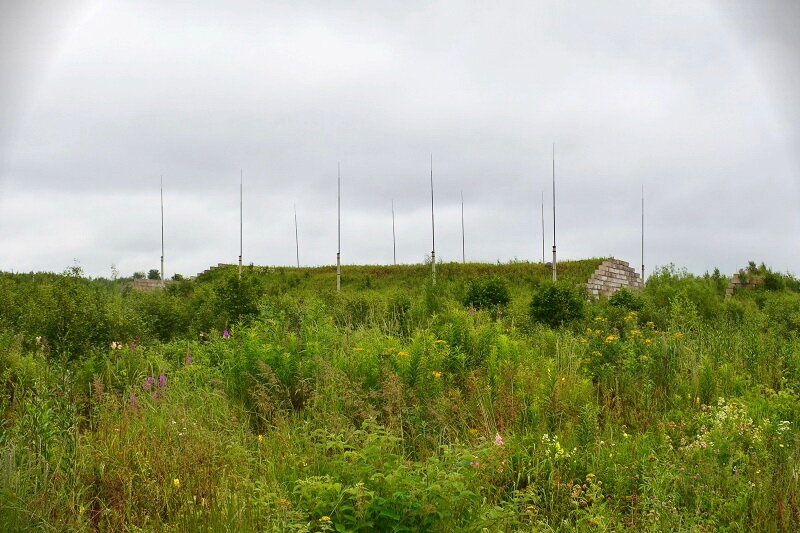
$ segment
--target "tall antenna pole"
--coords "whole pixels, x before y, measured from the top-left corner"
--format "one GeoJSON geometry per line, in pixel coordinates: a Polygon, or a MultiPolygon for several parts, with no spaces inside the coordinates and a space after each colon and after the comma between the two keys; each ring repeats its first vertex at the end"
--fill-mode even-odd
{"type": "Polygon", "coordinates": [[[242,270],[242,265],[243,243],[243,171],[244,170],[240,169],[240,250],[238,268],[238,276],[241,280],[242,270]]]}
{"type": "Polygon", "coordinates": [[[431,196],[431,211],[432,233],[432,251],[431,255],[432,273],[432,283],[435,284],[436,282],[436,270],[435,247],[435,235],[434,212],[434,199],[433,178],[432,155],[431,153],[431,167],[430,174],[431,196]]]}
{"type": "Polygon", "coordinates": [[[298,269],[300,267],[299,256],[299,249],[298,230],[296,204],[294,206],[294,219],[295,229],[296,251],[296,257],[297,265],[298,269]]]}
{"type": "Polygon", "coordinates": [[[556,202],[555,179],[555,161],[554,156],[555,144],[553,143],[552,172],[553,205],[553,246],[552,250],[553,254],[552,271],[553,277],[553,281],[557,281],[557,270],[556,247],[556,202]]]}
{"type": "Polygon", "coordinates": [[[542,237],[542,264],[545,264],[546,261],[545,256],[545,226],[544,203],[544,192],[542,189],[541,194],[541,215],[542,237]]]}
{"type": "Polygon", "coordinates": [[[462,240],[462,264],[465,264],[465,241],[464,218],[464,208],[463,191],[461,191],[461,218],[462,240]]]}
{"type": "Polygon", "coordinates": [[[393,261],[395,266],[397,264],[396,255],[396,243],[395,222],[395,218],[394,203],[392,198],[392,225],[393,247],[393,261]]]}
{"type": "Polygon", "coordinates": [[[644,284],[645,276],[644,251],[644,187],[642,183],[641,209],[641,271],[642,281],[644,284]]]}
{"type": "Polygon", "coordinates": [[[163,175],[161,176],[160,193],[161,219],[161,256],[160,260],[161,266],[161,286],[163,287],[165,283],[164,280],[164,214],[163,191],[163,175]]]}
{"type": "Polygon", "coordinates": [[[340,193],[341,189],[340,182],[340,165],[337,161],[337,265],[336,284],[337,292],[339,292],[341,287],[341,264],[340,260],[341,252],[341,208],[340,193]]]}

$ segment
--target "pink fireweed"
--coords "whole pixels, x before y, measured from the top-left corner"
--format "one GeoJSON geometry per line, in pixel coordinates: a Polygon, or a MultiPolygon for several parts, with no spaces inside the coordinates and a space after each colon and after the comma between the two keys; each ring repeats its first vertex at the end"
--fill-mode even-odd
{"type": "Polygon", "coordinates": [[[230,337],[230,334],[226,328],[223,332],[222,336],[226,339],[230,337]]]}

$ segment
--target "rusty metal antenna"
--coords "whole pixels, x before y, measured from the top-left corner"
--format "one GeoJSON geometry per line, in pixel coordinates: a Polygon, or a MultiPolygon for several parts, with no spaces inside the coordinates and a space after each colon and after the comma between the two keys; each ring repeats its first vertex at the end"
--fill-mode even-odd
{"type": "Polygon", "coordinates": [[[298,229],[296,205],[294,203],[294,220],[295,230],[296,252],[296,260],[297,268],[301,267],[300,266],[299,257],[299,250],[298,229]]]}
{"type": "Polygon", "coordinates": [[[160,199],[161,221],[161,256],[160,260],[161,272],[161,286],[163,287],[165,283],[164,278],[165,273],[164,270],[164,214],[163,191],[163,174],[160,179],[160,199]]]}
{"type": "Polygon", "coordinates": [[[396,253],[396,244],[395,221],[395,216],[394,203],[393,198],[391,203],[392,219],[392,226],[393,248],[393,261],[395,266],[397,264],[396,253]]]}
{"type": "Polygon", "coordinates": [[[432,283],[435,284],[436,282],[436,269],[435,246],[435,234],[434,211],[434,196],[433,179],[433,175],[432,152],[429,160],[431,161],[430,168],[430,175],[431,197],[431,212],[432,234],[432,251],[431,255],[432,273],[432,283]]]}
{"type": "Polygon", "coordinates": [[[240,250],[238,266],[238,276],[241,280],[242,270],[243,243],[243,169],[240,169],[240,250]]]}
{"type": "Polygon", "coordinates": [[[337,162],[337,264],[336,287],[338,293],[341,289],[341,196],[340,163],[337,162]]]}
{"type": "Polygon", "coordinates": [[[645,278],[644,250],[644,186],[642,183],[641,206],[641,271],[642,281],[644,284],[645,278]]]}
{"type": "Polygon", "coordinates": [[[465,264],[465,236],[464,213],[464,206],[463,191],[461,191],[461,218],[462,240],[462,264],[465,264]]]}
{"type": "Polygon", "coordinates": [[[552,277],[553,281],[557,281],[557,267],[556,244],[556,200],[555,177],[555,159],[554,155],[555,151],[555,143],[553,143],[552,172],[552,181],[553,203],[553,244],[552,251],[553,255],[552,270],[552,277]]]}

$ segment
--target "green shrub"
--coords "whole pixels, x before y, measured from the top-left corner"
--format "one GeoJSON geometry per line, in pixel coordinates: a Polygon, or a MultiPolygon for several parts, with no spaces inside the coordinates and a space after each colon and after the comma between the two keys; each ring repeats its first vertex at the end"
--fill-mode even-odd
{"type": "Polygon", "coordinates": [[[539,286],[533,297],[530,307],[530,316],[534,321],[546,324],[552,327],[558,327],[564,324],[583,318],[586,299],[585,294],[579,287],[563,282],[545,282],[539,286]]]}
{"type": "Polygon", "coordinates": [[[609,299],[609,304],[613,306],[623,308],[630,311],[641,311],[644,306],[643,298],[638,294],[626,288],[622,288],[614,293],[609,299]]]}
{"type": "Polygon", "coordinates": [[[508,283],[503,279],[497,276],[491,276],[471,281],[463,301],[464,306],[471,306],[477,309],[493,309],[499,307],[505,307],[510,303],[511,299],[508,283]]]}

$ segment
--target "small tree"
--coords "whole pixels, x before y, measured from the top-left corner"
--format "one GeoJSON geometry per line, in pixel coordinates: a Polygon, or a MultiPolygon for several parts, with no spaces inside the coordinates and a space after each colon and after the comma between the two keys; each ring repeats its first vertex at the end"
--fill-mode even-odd
{"type": "Polygon", "coordinates": [[[150,269],[148,273],[147,278],[150,280],[160,280],[161,278],[160,273],[158,269],[150,269]]]}
{"type": "Polygon", "coordinates": [[[140,279],[145,279],[145,273],[143,272],[134,272],[133,276],[133,279],[142,280],[140,279]]]}
{"type": "Polygon", "coordinates": [[[630,311],[641,311],[644,306],[644,302],[641,296],[626,288],[621,288],[612,294],[608,301],[610,305],[626,309],[630,311]]]}
{"type": "Polygon", "coordinates": [[[558,327],[571,321],[584,318],[585,294],[576,286],[563,282],[554,282],[548,281],[539,286],[533,297],[530,307],[530,316],[534,321],[543,323],[553,327],[558,327]]]}
{"type": "Polygon", "coordinates": [[[505,280],[496,276],[492,276],[471,281],[463,301],[465,306],[472,306],[479,309],[492,309],[508,305],[511,300],[509,288],[505,280]]]}

